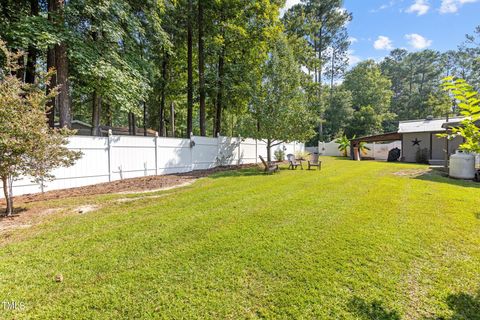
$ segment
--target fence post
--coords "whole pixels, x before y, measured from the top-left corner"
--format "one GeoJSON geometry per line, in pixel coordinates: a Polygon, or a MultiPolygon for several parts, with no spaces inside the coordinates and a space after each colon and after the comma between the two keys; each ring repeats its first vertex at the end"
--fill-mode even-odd
{"type": "Polygon", "coordinates": [[[258,162],[258,141],[259,140],[255,139],[255,164],[259,163],[258,162]]]}
{"type": "Polygon", "coordinates": [[[158,139],[159,135],[157,131],[155,134],[154,145],[155,143],[155,175],[158,175],[158,139]]]}
{"type": "MultiPolygon", "coordinates": [[[[221,133],[217,132],[217,153],[215,167],[223,165],[223,163],[219,163],[219,161],[221,158],[220,151],[221,149],[220,144],[221,146],[220,139],[220,134],[221,133]]],[[[223,159],[222,160],[223,162],[223,159]]]]}
{"type": "Polygon", "coordinates": [[[238,156],[237,165],[240,165],[241,161],[241,138],[242,137],[238,136],[238,156]]]}
{"type": "Polygon", "coordinates": [[[107,139],[108,143],[108,172],[109,182],[113,181],[112,180],[112,172],[111,155],[111,145],[112,131],[110,128],[108,131],[108,135],[107,139]]]}
{"type": "Polygon", "coordinates": [[[190,166],[191,170],[189,171],[193,171],[194,170],[193,149],[194,145],[193,136],[193,132],[190,132],[190,152],[191,158],[190,160],[191,164],[190,166]]]}

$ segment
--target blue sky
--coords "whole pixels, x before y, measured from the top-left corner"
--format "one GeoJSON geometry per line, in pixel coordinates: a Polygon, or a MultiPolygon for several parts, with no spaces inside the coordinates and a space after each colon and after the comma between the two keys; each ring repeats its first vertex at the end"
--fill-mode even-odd
{"type": "MultiPolygon", "coordinates": [[[[350,54],[352,64],[365,59],[380,59],[387,55],[392,48],[403,48],[413,51],[428,48],[443,51],[454,49],[465,40],[465,34],[472,34],[476,26],[480,24],[480,0],[344,0],[344,7],[353,14],[353,20],[348,26],[349,35],[353,39],[350,54]]],[[[301,1],[299,0],[287,0],[287,8],[301,1]]]]}

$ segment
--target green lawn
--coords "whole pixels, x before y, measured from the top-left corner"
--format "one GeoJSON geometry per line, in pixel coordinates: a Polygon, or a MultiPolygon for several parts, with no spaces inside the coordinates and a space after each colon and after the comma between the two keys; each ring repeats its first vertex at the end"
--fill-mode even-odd
{"type": "Polygon", "coordinates": [[[417,177],[394,174],[427,167],[414,165],[348,161],[336,158],[325,158],[323,171],[282,171],[275,175],[264,175],[253,169],[223,173],[198,181],[192,186],[164,192],[167,196],[124,203],[112,203],[113,196],[50,202],[51,206],[76,201],[108,203],[102,210],[82,215],[60,216],[45,224],[16,232],[11,241],[0,247],[0,301],[24,302],[25,309],[13,311],[0,310],[0,318],[118,319],[123,318],[211,318],[400,319],[480,319],[480,184],[450,180],[433,173],[417,177]],[[60,283],[54,281],[55,274],[62,274],[65,280],[60,283]]]}

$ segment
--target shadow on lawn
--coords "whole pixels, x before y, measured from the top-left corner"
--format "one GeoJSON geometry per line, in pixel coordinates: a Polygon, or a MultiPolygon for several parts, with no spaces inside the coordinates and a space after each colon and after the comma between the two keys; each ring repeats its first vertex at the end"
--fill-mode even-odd
{"type": "Polygon", "coordinates": [[[232,170],[225,171],[216,173],[208,177],[214,179],[230,177],[237,177],[260,176],[273,176],[279,174],[283,171],[289,171],[286,164],[280,164],[280,172],[275,173],[271,174],[267,174],[263,171],[263,167],[261,166],[244,169],[232,170]]]}
{"type": "Polygon", "coordinates": [[[249,169],[232,170],[216,173],[208,177],[214,179],[230,177],[238,177],[255,176],[259,176],[264,175],[264,172],[257,168],[247,168],[249,169]]]}
{"type": "Polygon", "coordinates": [[[428,172],[426,173],[415,177],[415,179],[439,183],[445,183],[457,186],[468,188],[480,188],[480,183],[479,183],[472,181],[466,180],[462,180],[450,178],[445,173],[433,170],[434,171],[428,172]]]}
{"type": "Polygon", "coordinates": [[[381,301],[375,300],[370,303],[358,297],[354,297],[349,303],[348,306],[351,312],[361,319],[370,320],[370,319],[381,320],[400,320],[401,318],[398,312],[394,310],[390,311],[383,306],[381,301]]]}
{"type": "Polygon", "coordinates": [[[450,320],[459,319],[467,319],[471,320],[480,319],[480,290],[474,295],[465,293],[451,294],[447,297],[446,301],[448,306],[454,312],[450,320]]]}

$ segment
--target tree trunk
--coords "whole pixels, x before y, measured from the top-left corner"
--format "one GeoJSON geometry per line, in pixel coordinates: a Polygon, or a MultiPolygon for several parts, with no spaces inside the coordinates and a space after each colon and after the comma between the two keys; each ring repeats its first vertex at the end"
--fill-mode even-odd
{"type": "Polygon", "coordinates": [[[271,153],[271,146],[272,142],[269,138],[267,141],[267,160],[269,164],[272,160],[271,153]]]}
{"type": "Polygon", "coordinates": [[[188,71],[187,88],[187,131],[186,135],[188,139],[190,136],[190,134],[193,130],[193,31],[192,20],[193,0],[188,0],[188,10],[187,33],[187,47],[188,51],[187,56],[187,67],[188,71]]]}
{"type": "Polygon", "coordinates": [[[112,127],[112,114],[110,105],[107,102],[106,105],[106,113],[105,111],[106,117],[106,124],[108,127],[112,127]]]}
{"type": "Polygon", "coordinates": [[[147,106],[146,102],[143,102],[143,124],[144,136],[147,136],[147,106]]]}
{"type": "Polygon", "coordinates": [[[171,102],[170,109],[170,119],[171,133],[171,137],[175,137],[175,106],[174,102],[171,102]]]}
{"type": "MultiPolygon", "coordinates": [[[[31,44],[28,48],[27,62],[26,69],[25,82],[33,84],[35,81],[36,69],[35,71],[38,53],[36,48],[32,45],[31,44]]],[[[32,17],[38,16],[39,12],[39,5],[38,0],[30,0],[31,14],[32,17]]]]}
{"type": "Polygon", "coordinates": [[[97,93],[96,89],[93,94],[92,113],[92,133],[91,131],[92,136],[101,136],[100,123],[101,116],[102,100],[101,96],[97,94],[97,93]]]}
{"type": "Polygon", "coordinates": [[[199,94],[200,102],[199,100],[200,133],[201,136],[206,136],[206,107],[205,103],[206,98],[205,83],[205,68],[204,45],[204,14],[203,1],[199,0],[198,3],[198,54],[199,64],[198,68],[199,76],[199,94]]]}
{"type": "MultiPolygon", "coordinates": [[[[57,74],[56,82],[59,87],[58,104],[60,127],[66,127],[71,128],[71,106],[69,92],[68,69],[68,65],[67,48],[66,44],[63,42],[55,46],[55,62],[57,74]]],[[[64,23],[64,0],[54,0],[56,13],[58,18],[57,24],[63,27],[64,23]]]]}
{"type": "Polygon", "coordinates": [[[218,83],[217,90],[216,109],[216,113],[215,135],[216,137],[221,134],[222,114],[223,105],[224,85],[224,75],[225,53],[225,47],[223,47],[221,52],[219,56],[218,65],[218,83]]]}
{"type": "Polygon", "coordinates": [[[323,63],[322,59],[323,59],[322,53],[323,39],[322,26],[319,31],[319,40],[318,55],[319,63],[318,78],[319,88],[318,86],[319,115],[320,119],[319,128],[319,139],[323,141],[323,122],[322,101],[322,73],[323,63]]]}
{"type": "Polygon", "coordinates": [[[331,79],[330,86],[330,107],[332,110],[333,106],[333,93],[334,79],[335,73],[334,69],[335,63],[335,51],[333,50],[332,49],[331,67],[331,79]]]}
{"type": "Polygon", "coordinates": [[[161,98],[160,107],[158,111],[159,113],[159,125],[158,129],[159,133],[159,136],[164,136],[165,132],[165,121],[164,116],[165,112],[166,96],[167,71],[168,63],[168,54],[164,51],[163,59],[162,64],[162,77],[161,94],[161,98]]]}
{"type": "Polygon", "coordinates": [[[137,130],[136,117],[134,113],[131,113],[132,129],[132,133],[135,137],[137,134],[137,130]]]}
{"type": "Polygon", "coordinates": [[[5,215],[7,216],[11,216],[13,213],[13,201],[10,192],[10,190],[7,177],[2,177],[3,189],[7,207],[6,208],[5,215]]]}
{"type": "MultiPolygon", "coordinates": [[[[56,98],[51,98],[47,103],[47,115],[49,126],[53,129],[55,122],[55,114],[56,98]]],[[[49,47],[47,51],[47,70],[49,71],[53,68],[55,68],[55,51],[54,47],[49,47]]],[[[53,24],[53,17],[52,13],[53,13],[55,9],[54,0],[49,0],[48,5],[48,20],[53,24]]],[[[49,94],[56,85],[56,74],[53,74],[49,84],[46,89],[46,93],[49,94]]]]}

